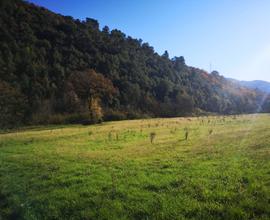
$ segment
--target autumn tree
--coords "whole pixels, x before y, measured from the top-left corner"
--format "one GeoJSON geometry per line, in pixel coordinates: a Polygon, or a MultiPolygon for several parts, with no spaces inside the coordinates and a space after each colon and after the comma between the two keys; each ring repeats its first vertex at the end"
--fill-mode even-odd
{"type": "Polygon", "coordinates": [[[102,121],[103,115],[102,107],[101,107],[100,103],[100,99],[93,97],[92,97],[90,102],[89,103],[90,118],[93,123],[97,123],[102,121]]]}
{"type": "Polygon", "coordinates": [[[75,72],[70,75],[67,81],[67,87],[66,85],[67,92],[72,93],[74,100],[81,101],[81,105],[88,111],[91,122],[95,123],[101,121],[103,116],[101,104],[101,101],[104,97],[108,101],[112,99],[117,92],[117,91],[114,87],[112,82],[101,74],[96,72],[92,69],[88,70],[75,72]]]}

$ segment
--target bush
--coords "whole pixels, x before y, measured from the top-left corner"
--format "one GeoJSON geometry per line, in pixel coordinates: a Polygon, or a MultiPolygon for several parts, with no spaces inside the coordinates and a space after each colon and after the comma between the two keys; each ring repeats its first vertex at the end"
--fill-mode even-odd
{"type": "Polygon", "coordinates": [[[134,112],[128,112],[127,114],[127,118],[130,119],[137,119],[142,118],[142,115],[140,113],[134,112]]]}
{"type": "Polygon", "coordinates": [[[74,113],[72,114],[66,115],[66,117],[65,122],[68,123],[74,124],[79,123],[83,124],[86,121],[90,121],[89,116],[89,114],[85,113],[74,113]]]}
{"type": "Polygon", "coordinates": [[[138,119],[147,118],[151,118],[151,116],[147,114],[139,112],[128,112],[127,115],[127,119],[138,119]]]}
{"type": "Polygon", "coordinates": [[[81,114],[75,113],[73,114],[55,114],[51,115],[45,114],[36,114],[32,116],[32,123],[35,124],[41,124],[45,125],[52,124],[76,124],[78,123],[85,124],[85,121],[89,121],[89,115],[87,114],[81,114]]]}
{"type": "Polygon", "coordinates": [[[156,136],[156,133],[155,132],[151,132],[150,135],[150,140],[151,144],[152,144],[156,136]]]}
{"type": "Polygon", "coordinates": [[[125,113],[123,112],[118,111],[114,111],[110,110],[111,111],[107,111],[104,115],[104,120],[107,121],[114,121],[123,120],[127,119],[127,117],[125,113]]]}

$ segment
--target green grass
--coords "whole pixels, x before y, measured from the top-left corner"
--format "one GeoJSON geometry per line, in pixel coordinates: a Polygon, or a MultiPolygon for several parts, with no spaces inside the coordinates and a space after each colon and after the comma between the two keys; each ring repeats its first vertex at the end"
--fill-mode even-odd
{"type": "Polygon", "coordinates": [[[0,134],[0,219],[160,219],[270,219],[270,116],[265,114],[240,116],[160,119],[138,120],[105,123],[101,125],[87,126],[45,127],[4,134],[0,134]],[[155,132],[154,143],[150,143],[150,132],[155,132]],[[185,140],[185,129],[188,129],[188,141],[185,140]]]}

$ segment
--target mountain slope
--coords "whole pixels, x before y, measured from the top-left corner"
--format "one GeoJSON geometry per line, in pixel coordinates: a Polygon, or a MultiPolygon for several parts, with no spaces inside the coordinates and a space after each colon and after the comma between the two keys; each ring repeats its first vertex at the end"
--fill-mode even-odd
{"type": "Polygon", "coordinates": [[[149,44],[128,36],[118,30],[111,30],[106,26],[100,30],[99,24],[96,20],[87,18],[83,21],[53,13],[44,8],[17,0],[1,2],[0,27],[1,52],[0,57],[0,88],[4,95],[0,101],[6,108],[0,110],[0,114],[5,125],[25,123],[53,123],[72,122],[95,117],[102,117],[108,120],[151,116],[168,117],[186,115],[202,111],[228,114],[257,112],[264,96],[262,92],[249,89],[227,80],[216,72],[209,74],[202,70],[187,66],[183,57],[175,57],[171,59],[166,51],[162,56],[158,55],[149,44]],[[5,97],[14,97],[14,93],[18,96],[17,102],[25,104],[18,108],[18,104],[14,100],[5,97]],[[99,80],[96,84],[92,80],[99,80]]]}
{"type": "Polygon", "coordinates": [[[270,93],[270,83],[266,81],[256,80],[252,81],[239,81],[239,83],[243,86],[253,89],[257,89],[267,93],[270,93]]]}

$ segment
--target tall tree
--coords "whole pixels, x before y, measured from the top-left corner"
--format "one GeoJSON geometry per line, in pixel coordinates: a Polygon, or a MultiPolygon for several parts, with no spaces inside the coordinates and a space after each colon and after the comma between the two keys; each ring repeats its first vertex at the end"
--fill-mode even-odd
{"type": "Polygon", "coordinates": [[[68,79],[66,87],[68,91],[73,91],[73,96],[78,97],[84,104],[84,105],[88,110],[90,114],[90,119],[94,122],[101,120],[102,114],[102,110],[100,104],[100,99],[106,98],[106,101],[112,100],[113,96],[118,93],[110,80],[106,78],[101,74],[97,73],[92,69],[88,70],[82,71],[77,71],[71,74],[68,79]]]}
{"type": "Polygon", "coordinates": [[[26,119],[27,113],[27,101],[25,96],[17,89],[5,82],[0,80],[0,128],[5,128],[14,127],[20,125],[25,122],[24,120],[26,119]]]}

